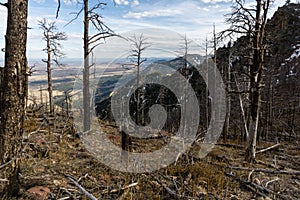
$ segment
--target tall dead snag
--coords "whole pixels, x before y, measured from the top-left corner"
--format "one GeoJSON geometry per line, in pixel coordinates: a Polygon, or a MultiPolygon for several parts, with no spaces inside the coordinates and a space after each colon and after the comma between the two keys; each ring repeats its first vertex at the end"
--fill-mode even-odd
{"type": "Polygon", "coordinates": [[[141,92],[139,88],[140,84],[140,70],[141,66],[146,60],[147,59],[142,57],[142,53],[149,47],[149,43],[147,43],[146,39],[143,35],[143,34],[138,35],[140,36],[136,36],[136,35],[129,39],[131,41],[132,47],[131,53],[129,56],[132,60],[133,65],[136,69],[136,84],[137,88],[136,95],[136,124],[140,124],[140,120],[144,121],[144,118],[140,119],[139,117],[140,107],[140,98],[141,92]]]}
{"type": "Polygon", "coordinates": [[[90,55],[95,48],[100,45],[102,41],[109,37],[116,36],[116,34],[102,21],[102,17],[99,13],[103,8],[107,4],[100,1],[98,1],[90,7],[88,0],[82,0],[83,5],[79,12],[75,13],[75,18],[68,23],[70,23],[75,20],[83,13],[84,24],[83,37],[84,47],[84,51],[83,56],[84,56],[83,79],[83,108],[84,112],[83,119],[83,131],[89,131],[90,129],[91,114],[90,95],[89,86],[90,88],[90,69],[93,65],[90,62],[90,55]],[[90,35],[89,31],[90,29],[90,22],[96,31],[96,33],[90,35]]]}
{"type": "Polygon", "coordinates": [[[61,46],[60,41],[68,39],[65,33],[63,32],[57,32],[57,27],[54,22],[49,22],[44,18],[43,20],[38,22],[40,27],[43,31],[43,40],[45,40],[46,44],[46,48],[42,50],[47,53],[47,59],[45,59],[41,60],[47,64],[48,89],[49,97],[49,106],[50,114],[54,114],[54,102],[52,88],[52,61],[56,63],[58,65],[60,65],[58,59],[64,55],[61,50],[61,46]]]}
{"type": "MultiPolygon", "coordinates": [[[[143,52],[149,47],[149,45],[146,41],[147,39],[142,35],[144,34],[140,34],[139,36],[134,35],[132,38],[128,38],[129,42],[131,42],[131,49],[129,57],[131,59],[131,63],[126,65],[135,67],[136,69],[136,88],[135,97],[136,101],[135,116],[135,122],[138,127],[138,124],[144,125],[145,123],[144,108],[144,103],[142,100],[142,107],[140,110],[140,101],[141,95],[145,96],[144,95],[141,91],[140,86],[140,69],[142,65],[146,60],[147,59],[142,57],[143,52]],[[142,111],[142,117],[140,120],[140,111],[142,111]]],[[[127,153],[126,151],[130,150],[131,141],[129,136],[122,129],[125,127],[120,127],[122,139],[121,137],[122,148],[124,150],[122,154],[123,159],[127,159],[127,153]]],[[[139,134],[139,130],[137,127],[137,134],[139,134]]],[[[141,98],[144,99],[145,97],[141,98]]]]}
{"type": "Polygon", "coordinates": [[[5,63],[1,82],[0,117],[0,178],[2,179],[0,183],[0,195],[7,196],[3,198],[11,199],[8,197],[16,195],[18,194],[20,186],[19,179],[19,164],[21,152],[24,118],[25,113],[26,85],[26,75],[27,63],[26,52],[27,30],[27,22],[28,0],[8,0],[7,4],[3,4],[7,7],[8,12],[7,19],[7,27],[5,39],[5,63]]]}
{"type": "Polygon", "coordinates": [[[249,85],[249,101],[250,99],[249,108],[249,123],[248,128],[249,134],[247,138],[246,157],[245,157],[247,161],[252,162],[255,160],[255,156],[257,135],[259,123],[259,116],[261,104],[261,89],[263,86],[264,62],[265,48],[265,28],[267,20],[267,16],[271,0],[256,0],[256,8],[246,8],[244,5],[244,1],[240,0],[236,0],[235,5],[233,11],[230,16],[226,21],[231,24],[231,27],[223,32],[222,33],[224,36],[226,32],[229,35],[235,33],[247,36],[249,41],[249,45],[247,59],[248,60],[246,65],[249,69],[247,76],[249,77],[250,84],[249,85]]]}
{"type": "Polygon", "coordinates": [[[83,121],[84,126],[83,129],[85,131],[89,131],[90,129],[91,116],[90,115],[90,95],[89,86],[90,82],[89,75],[90,68],[89,59],[89,50],[90,52],[89,45],[89,2],[88,0],[84,0],[84,39],[83,37],[84,43],[84,60],[83,79],[83,108],[84,112],[83,121]]]}
{"type": "Polygon", "coordinates": [[[256,10],[255,23],[253,37],[253,46],[252,51],[253,57],[252,59],[253,61],[250,66],[250,113],[249,134],[249,138],[247,142],[246,156],[246,160],[250,161],[250,162],[254,161],[255,157],[256,149],[256,144],[258,128],[259,116],[261,105],[261,89],[263,86],[264,62],[265,50],[266,46],[265,45],[265,28],[267,20],[267,15],[270,3],[270,0],[256,0],[256,10]]]}
{"type": "MultiPolygon", "coordinates": [[[[183,87],[184,94],[182,98],[183,98],[183,106],[182,104],[183,115],[181,116],[187,116],[188,115],[186,110],[187,106],[188,97],[187,96],[187,89],[191,76],[189,67],[190,63],[188,61],[189,46],[191,42],[187,39],[186,35],[184,35],[181,46],[182,55],[183,61],[183,65],[181,69],[182,71],[182,75],[185,77],[186,81],[185,85],[183,87]]],[[[188,127],[187,126],[187,124],[186,117],[184,119],[184,133],[185,135],[188,127]]]]}

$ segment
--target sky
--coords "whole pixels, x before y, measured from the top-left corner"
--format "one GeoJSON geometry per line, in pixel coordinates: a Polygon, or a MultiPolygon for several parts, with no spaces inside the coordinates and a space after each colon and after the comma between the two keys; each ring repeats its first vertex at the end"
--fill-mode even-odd
{"type": "MultiPolygon", "coordinates": [[[[178,33],[185,36],[203,49],[205,38],[212,39],[213,23],[217,32],[225,29],[228,25],[225,24],[225,19],[224,15],[231,11],[232,0],[114,0],[101,0],[106,4],[101,11],[104,23],[117,33],[123,35],[127,35],[134,34],[137,29],[142,29],[153,30],[155,36],[161,36],[161,39],[169,37],[167,41],[171,42],[173,37],[169,36],[178,33]],[[156,34],[154,30],[158,30],[156,34]]],[[[82,51],[83,43],[83,16],[79,15],[78,19],[67,25],[74,17],[74,12],[78,12],[82,6],[77,0],[62,0],[59,17],[55,18],[57,6],[57,0],[29,0],[28,25],[30,28],[28,31],[28,42],[27,55],[28,59],[40,59],[45,58],[45,54],[42,50],[45,45],[42,39],[42,31],[38,25],[38,21],[45,18],[51,21],[55,21],[59,31],[67,32],[68,40],[62,42],[63,49],[66,58],[82,58],[83,50],[82,51]]],[[[0,49],[4,48],[4,37],[6,29],[6,8],[0,5],[0,49]]],[[[285,4],[285,0],[276,0],[271,9],[269,17],[277,10],[277,7],[285,4]]],[[[246,4],[253,5],[255,0],[246,0],[246,4]]],[[[1,50],[0,55],[0,60],[4,59],[4,54],[1,50]]],[[[90,5],[96,4],[97,0],[91,0],[90,5]]],[[[0,0],[3,4],[6,0],[0,0]]],[[[298,0],[293,0],[290,2],[295,2],[298,0]]],[[[0,62],[0,66],[4,64],[0,62]]]]}

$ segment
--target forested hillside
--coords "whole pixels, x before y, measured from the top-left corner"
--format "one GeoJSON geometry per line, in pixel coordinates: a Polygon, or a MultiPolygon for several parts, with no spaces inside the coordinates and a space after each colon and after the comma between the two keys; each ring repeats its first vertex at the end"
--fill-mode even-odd
{"type": "MultiPolygon", "coordinates": [[[[300,12],[300,4],[290,4],[279,8],[272,18],[267,22],[266,29],[266,44],[264,85],[262,89],[262,100],[263,104],[262,108],[260,124],[259,139],[263,138],[268,141],[293,140],[299,136],[300,129],[299,124],[300,104],[299,78],[300,76],[299,72],[300,68],[299,62],[300,58],[300,22],[299,18],[300,12]]],[[[240,107],[239,99],[239,95],[243,96],[245,106],[248,102],[247,97],[247,73],[248,58],[246,54],[248,46],[247,36],[243,36],[236,41],[228,44],[227,47],[220,48],[217,52],[218,66],[220,70],[224,71],[224,79],[228,80],[228,63],[231,62],[230,88],[232,89],[231,98],[231,113],[230,134],[235,133],[235,137],[240,134],[244,134],[240,124],[243,124],[240,107]],[[239,79],[239,93],[235,79],[239,79]]]]}

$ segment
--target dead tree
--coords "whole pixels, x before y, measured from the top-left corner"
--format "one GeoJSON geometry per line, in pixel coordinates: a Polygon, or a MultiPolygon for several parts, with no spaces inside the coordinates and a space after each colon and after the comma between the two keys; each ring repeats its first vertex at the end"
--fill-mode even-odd
{"type": "Polygon", "coordinates": [[[47,73],[49,101],[49,106],[50,114],[54,114],[54,103],[52,85],[52,62],[53,62],[58,65],[61,65],[58,59],[62,57],[64,55],[62,51],[61,50],[61,46],[60,41],[66,40],[67,38],[66,34],[63,32],[58,32],[57,29],[55,22],[48,22],[44,17],[44,19],[38,22],[40,27],[43,31],[43,39],[46,43],[46,48],[42,50],[47,53],[47,59],[45,59],[41,60],[47,64],[47,73]]]}
{"type": "MultiPolygon", "coordinates": [[[[134,35],[132,38],[128,38],[128,41],[131,42],[131,46],[132,48],[130,52],[129,58],[132,62],[130,64],[126,64],[123,66],[132,66],[137,69],[136,70],[136,91],[135,96],[136,102],[135,119],[137,127],[141,119],[141,122],[143,126],[145,122],[144,115],[144,105],[142,105],[142,119],[139,118],[140,108],[140,98],[141,92],[139,87],[140,85],[140,69],[142,65],[146,60],[147,59],[142,57],[142,53],[150,46],[146,41],[147,39],[142,35],[144,34],[140,34],[139,36],[134,35]]],[[[127,159],[127,153],[126,151],[130,150],[131,142],[131,140],[128,134],[123,131],[124,125],[123,123],[120,128],[122,149],[124,150],[122,155],[123,159],[127,159]]],[[[137,128],[137,134],[139,134],[139,129],[137,128]]],[[[144,102],[141,103],[144,104],[144,102]]],[[[122,115],[123,117],[123,112],[122,115]]]]}
{"type": "Polygon", "coordinates": [[[265,28],[267,20],[267,16],[270,4],[270,0],[256,0],[256,8],[245,8],[244,1],[236,0],[233,8],[233,12],[228,16],[230,16],[226,21],[231,24],[230,28],[222,32],[223,37],[226,33],[228,37],[233,33],[247,36],[249,41],[249,45],[247,59],[247,66],[250,71],[246,72],[249,79],[249,121],[248,128],[249,134],[247,138],[246,156],[246,160],[250,162],[254,161],[255,157],[257,135],[259,123],[259,117],[261,105],[261,89],[263,86],[264,62],[265,48],[266,48],[265,41],[265,28]]]}
{"type": "MultiPolygon", "coordinates": [[[[183,110],[182,115],[184,118],[184,135],[187,130],[187,123],[186,119],[187,115],[188,115],[186,110],[187,106],[188,97],[187,96],[187,88],[189,84],[189,79],[191,78],[190,74],[188,58],[189,48],[190,43],[191,43],[186,36],[185,34],[182,40],[181,49],[182,52],[181,52],[183,60],[182,73],[184,77],[186,80],[186,82],[184,86],[182,86],[183,88],[184,93],[182,99],[183,97],[182,112],[183,110]]],[[[180,85],[179,87],[181,87],[180,85]]]]}
{"type": "MultiPolygon", "coordinates": [[[[136,95],[136,123],[137,125],[140,121],[139,117],[140,107],[140,97],[141,93],[139,88],[140,84],[140,69],[142,65],[147,59],[142,57],[142,53],[150,46],[148,42],[147,44],[146,38],[142,35],[144,34],[140,34],[139,36],[134,35],[133,37],[128,40],[132,43],[132,48],[131,53],[129,56],[132,62],[132,64],[136,69],[136,88],[137,86],[136,95]]],[[[144,121],[144,119],[140,119],[143,121],[144,121]]]]}
{"type": "Polygon", "coordinates": [[[94,49],[104,41],[108,37],[116,36],[116,34],[103,22],[102,17],[99,13],[103,8],[107,4],[100,1],[98,1],[90,7],[88,0],[82,0],[82,7],[79,11],[75,13],[75,18],[70,21],[69,24],[75,20],[83,13],[84,32],[83,34],[84,48],[83,57],[84,55],[83,78],[83,111],[84,109],[83,116],[83,131],[87,131],[90,130],[91,115],[90,94],[89,88],[90,86],[90,68],[94,65],[90,63],[90,55],[94,49]],[[90,34],[90,23],[97,32],[94,34],[90,34]]]}
{"type": "Polygon", "coordinates": [[[0,185],[0,196],[6,199],[10,199],[10,196],[16,196],[18,193],[20,188],[19,175],[19,167],[22,143],[22,137],[24,130],[25,100],[27,92],[26,91],[26,76],[27,62],[26,53],[27,31],[27,24],[28,0],[8,0],[6,4],[0,4],[6,7],[8,11],[7,18],[7,28],[5,38],[5,63],[1,82],[0,117],[0,176],[1,180],[0,185]]]}
{"type": "Polygon", "coordinates": [[[231,78],[232,60],[232,54],[233,53],[229,52],[228,59],[227,71],[225,70],[223,71],[228,72],[225,75],[227,93],[226,91],[226,104],[227,110],[226,114],[224,130],[223,141],[226,142],[229,134],[230,119],[231,109],[231,97],[230,93],[231,87],[230,88],[231,82],[231,78]]]}
{"type": "Polygon", "coordinates": [[[189,65],[187,60],[188,58],[189,44],[192,42],[187,39],[186,35],[185,34],[182,40],[182,52],[180,52],[184,55],[182,55],[183,59],[183,64],[182,68],[183,76],[186,78],[184,79],[188,79],[189,72],[188,68],[188,64],[189,65]]]}

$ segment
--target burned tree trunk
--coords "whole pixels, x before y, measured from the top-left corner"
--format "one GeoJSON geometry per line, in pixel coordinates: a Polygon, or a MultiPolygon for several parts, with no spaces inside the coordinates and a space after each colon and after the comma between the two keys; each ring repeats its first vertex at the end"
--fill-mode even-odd
{"type": "Polygon", "coordinates": [[[144,52],[149,46],[149,45],[146,40],[148,39],[144,37],[142,33],[139,37],[135,36],[133,38],[129,38],[130,42],[132,43],[133,49],[131,50],[132,54],[130,54],[130,58],[132,59],[133,63],[132,65],[137,68],[136,73],[136,88],[137,86],[136,93],[136,114],[135,118],[136,122],[137,125],[141,123],[145,120],[143,118],[141,121],[140,116],[140,98],[143,94],[140,92],[143,91],[139,88],[140,86],[140,72],[142,64],[146,61],[146,59],[141,57],[144,52]]]}
{"type": "Polygon", "coordinates": [[[89,4],[88,0],[84,0],[84,39],[83,37],[84,43],[84,60],[83,79],[83,106],[84,114],[83,119],[84,119],[83,123],[84,125],[83,130],[85,131],[89,131],[90,129],[90,123],[91,119],[90,112],[90,101],[89,82],[90,82],[89,77],[89,68],[90,70],[89,61],[89,13],[89,4]]]}
{"type": "MultiPolygon", "coordinates": [[[[247,88],[247,93],[249,92],[249,104],[248,108],[249,114],[249,118],[245,124],[245,115],[243,113],[243,119],[246,131],[248,129],[246,153],[245,159],[250,162],[255,160],[256,143],[258,130],[259,126],[259,120],[261,104],[261,89],[263,86],[264,62],[264,57],[266,45],[265,34],[265,28],[267,20],[267,16],[271,0],[256,0],[256,8],[245,8],[245,1],[235,0],[235,4],[234,9],[230,16],[227,20],[231,25],[231,27],[220,34],[223,36],[227,33],[227,36],[233,34],[231,33],[246,35],[249,39],[249,47],[250,51],[246,55],[242,55],[249,60],[245,63],[248,69],[245,73],[249,79],[249,91],[247,88]]],[[[241,97],[240,100],[241,103],[241,97]]]]}
{"type": "Polygon", "coordinates": [[[88,4],[94,2],[87,0],[82,0],[82,7],[79,12],[76,13],[76,17],[69,22],[70,24],[74,20],[76,20],[80,14],[83,14],[83,25],[84,23],[83,32],[83,47],[84,51],[83,54],[84,58],[83,75],[83,85],[82,89],[83,97],[83,131],[85,132],[90,130],[91,116],[91,110],[94,108],[91,108],[90,79],[90,67],[91,67],[90,63],[89,56],[97,46],[101,44],[102,40],[104,40],[109,37],[116,36],[112,30],[104,23],[100,14],[103,8],[107,4],[100,1],[98,1],[91,6],[88,4]],[[96,32],[95,34],[89,35],[90,22],[96,32]]]}
{"type": "Polygon", "coordinates": [[[270,0],[257,0],[256,9],[256,13],[254,30],[253,39],[253,62],[250,66],[250,114],[249,133],[249,137],[247,142],[246,155],[246,160],[252,163],[255,159],[256,146],[258,129],[259,121],[259,117],[261,106],[261,89],[263,86],[264,61],[265,48],[264,44],[265,32],[265,28],[267,16],[268,8],[269,8],[270,0]]]}
{"type": "Polygon", "coordinates": [[[1,84],[0,115],[1,113],[0,122],[0,177],[6,181],[0,181],[0,194],[8,196],[17,195],[20,185],[18,176],[20,155],[21,153],[25,105],[26,93],[26,71],[27,65],[26,52],[27,30],[27,20],[28,0],[8,0],[7,7],[8,11],[6,39],[5,54],[5,65],[3,71],[3,79],[1,80],[1,84]]]}
{"type": "Polygon", "coordinates": [[[62,45],[58,42],[67,39],[65,32],[56,32],[57,28],[55,24],[55,22],[49,22],[48,23],[46,19],[41,20],[43,21],[39,21],[39,25],[42,30],[44,31],[44,35],[43,40],[47,41],[46,42],[46,48],[42,50],[47,53],[47,59],[43,59],[42,61],[46,63],[47,67],[47,74],[48,86],[49,102],[49,106],[50,114],[54,114],[54,102],[53,96],[52,75],[52,61],[53,61],[58,65],[60,65],[58,58],[62,57],[64,55],[60,49],[62,45]]]}
{"type": "Polygon", "coordinates": [[[51,58],[51,54],[50,39],[48,33],[47,35],[47,66],[47,75],[48,85],[49,101],[49,105],[50,113],[53,114],[54,112],[54,104],[52,86],[52,81],[51,58]]]}

